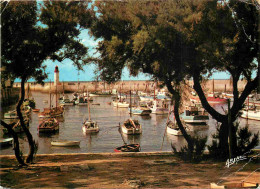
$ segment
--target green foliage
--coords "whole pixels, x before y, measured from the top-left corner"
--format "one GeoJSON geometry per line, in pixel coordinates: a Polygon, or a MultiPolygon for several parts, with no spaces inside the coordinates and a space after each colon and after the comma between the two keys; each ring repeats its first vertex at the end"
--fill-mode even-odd
{"type": "Polygon", "coordinates": [[[45,1],[39,4],[35,1],[28,1],[22,2],[10,1],[2,13],[2,38],[1,42],[2,50],[2,66],[5,66],[8,73],[12,74],[16,78],[25,78],[26,80],[32,77],[40,82],[47,76],[44,72],[43,61],[49,58],[61,61],[67,58],[72,60],[75,65],[80,69],[82,69],[82,64],[86,64],[87,47],[80,43],[78,36],[82,27],[88,27],[90,21],[86,19],[87,11],[86,7],[88,3],[78,2],[61,2],[45,1]],[[39,7],[42,10],[38,10],[39,7]]]}
{"type": "Polygon", "coordinates": [[[202,160],[203,160],[205,147],[206,147],[207,137],[201,137],[203,138],[197,137],[192,137],[193,145],[193,149],[191,150],[186,146],[182,147],[178,152],[172,143],[172,148],[175,154],[182,159],[186,161],[198,162],[202,160]]]}
{"type": "MultiPolygon", "coordinates": [[[[237,141],[236,154],[233,155],[238,156],[239,156],[249,152],[251,152],[249,151],[259,144],[259,132],[254,134],[254,135],[248,130],[248,126],[242,127],[244,128],[239,128],[239,124],[237,121],[234,125],[236,134],[237,141]]],[[[222,160],[226,160],[227,155],[224,153],[219,144],[219,129],[220,125],[217,125],[217,132],[211,136],[213,136],[212,144],[208,146],[210,157],[215,159],[222,160]]]]}

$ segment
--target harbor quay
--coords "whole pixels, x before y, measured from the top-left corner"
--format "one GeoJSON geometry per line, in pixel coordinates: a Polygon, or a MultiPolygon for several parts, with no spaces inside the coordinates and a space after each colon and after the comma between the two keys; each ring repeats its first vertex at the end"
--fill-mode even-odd
{"type": "MultiPolygon", "coordinates": [[[[137,91],[142,91],[153,92],[156,87],[157,90],[161,82],[155,83],[154,81],[146,80],[127,80],[123,81],[117,81],[119,82],[109,84],[103,81],[66,81],[56,82],[47,82],[43,85],[33,82],[29,82],[24,85],[27,90],[29,84],[31,91],[48,92],[51,90],[53,92],[57,91],[58,92],[78,92],[87,91],[91,92],[98,91],[112,91],[113,89],[120,92],[126,92],[130,90],[137,91]]],[[[206,81],[204,85],[205,91],[209,92],[216,91],[214,92],[232,91],[232,84],[229,80],[221,79],[216,80],[210,80],[206,81]]],[[[246,81],[240,80],[238,83],[238,90],[241,91],[245,88],[246,81]]],[[[21,85],[20,82],[15,82],[13,86],[15,88],[20,88],[21,85]]],[[[187,82],[192,88],[193,84],[193,80],[190,80],[187,82]]],[[[167,87],[163,87],[164,90],[167,91],[167,87]]]]}

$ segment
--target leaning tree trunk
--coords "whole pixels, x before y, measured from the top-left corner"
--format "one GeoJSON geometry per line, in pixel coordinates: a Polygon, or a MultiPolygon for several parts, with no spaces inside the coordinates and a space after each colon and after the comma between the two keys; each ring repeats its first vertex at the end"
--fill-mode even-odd
{"type": "Polygon", "coordinates": [[[17,134],[16,134],[12,128],[13,125],[10,125],[1,120],[0,121],[1,121],[1,125],[5,127],[12,136],[14,140],[14,149],[16,158],[18,162],[21,166],[25,166],[27,164],[25,164],[20,152],[19,142],[17,134]]]}
{"type": "Polygon", "coordinates": [[[22,113],[21,112],[21,106],[23,103],[25,95],[25,85],[26,77],[22,77],[21,84],[21,97],[17,105],[16,110],[17,108],[17,113],[19,117],[21,125],[27,137],[29,145],[29,152],[26,161],[27,163],[31,163],[33,162],[33,158],[35,150],[35,142],[34,144],[33,138],[30,132],[26,126],[25,125],[22,113]]]}
{"type": "Polygon", "coordinates": [[[188,144],[189,155],[190,158],[194,148],[194,143],[191,137],[187,133],[181,121],[179,116],[179,112],[180,100],[181,100],[179,92],[175,91],[173,88],[173,87],[170,82],[166,82],[166,85],[169,91],[173,96],[174,100],[174,115],[177,123],[184,137],[188,144]]]}
{"type": "MultiPolygon", "coordinates": [[[[235,92],[235,96],[233,104],[231,109],[230,116],[231,117],[230,124],[232,125],[229,125],[228,120],[228,115],[224,115],[218,112],[213,108],[210,105],[207,100],[200,84],[200,81],[199,76],[197,71],[193,76],[194,84],[194,88],[198,95],[202,104],[202,105],[211,116],[219,122],[221,123],[219,135],[219,139],[220,147],[221,148],[223,153],[223,157],[228,157],[229,151],[228,147],[228,143],[229,129],[228,131],[229,126],[231,127],[232,141],[229,141],[232,143],[233,149],[230,150],[232,150],[232,154],[236,155],[237,146],[236,141],[236,131],[234,126],[233,123],[236,119],[239,112],[242,108],[243,104],[245,101],[247,97],[257,86],[257,78],[259,75],[259,71],[257,75],[257,76],[254,80],[250,81],[248,81],[241,95],[238,98],[238,92],[235,92]]],[[[234,81],[233,82],[233,88],[235,85],[235,91],[237,91],[237,84],[238,80],[234,81]]]]}

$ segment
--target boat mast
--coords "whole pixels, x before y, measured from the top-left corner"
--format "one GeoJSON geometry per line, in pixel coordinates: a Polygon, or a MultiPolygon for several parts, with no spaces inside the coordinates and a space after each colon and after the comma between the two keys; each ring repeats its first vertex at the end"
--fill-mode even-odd
{"type": "Polygon", "coordinates": [[[49,102],[50,106],[50,111],[51,109],[51,79],[50,81],[50,90],[49,91],[50,97],[49,101],[50,99],[50,104],[49,102]]]}
{"type": "Polygon", "coordinates": [[[57,108],[57,82],[56,85],[56,92],[55,90],[56,96],[56,110],[57,108]]]}
{"type": "Polygon", "coordinates": [[[130,90],[130,118],[132,115],[132,106],[131,93],[131,88],[130,90]]]}
{"type": "Polygon", "coordinates": [[[213,97],[214,95],[214,78],[213,80],[213,97]]]}
{"type": "Polygon", "coordinates": [[[87,98],[88,106],[88,110],[89,120],[91,120],[90,112],[90,108],[89,95],[88,90],[87,92],[87,98]]]}

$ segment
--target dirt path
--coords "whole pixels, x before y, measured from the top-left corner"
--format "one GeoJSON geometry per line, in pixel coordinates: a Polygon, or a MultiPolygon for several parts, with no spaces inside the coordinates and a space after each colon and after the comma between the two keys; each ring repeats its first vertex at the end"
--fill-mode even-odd
{"type": "Polygon", "coordinates": [[[229,168],[225,168],[225,162],[218,163],[210,161],[204,162],[197,164],[187,163],[182,161],[168,153],[162,153],[157,155],[156,153],[139,153],[138,155],[120,154],[95,154],[51,155],[38,155],[36,159],[36,164],[32,164],[26,168],[18,168],[17,163],[13,156],[1,156],[1,166],[0,170],[1,186],[13,188],[131,188],[135,187],[148,188],[209,188],[211,182],[217,182],[223,179],[222,183],[233,182],[239,182],[248,176],[247,181],[260,183],[260,172],[259,159],[254,160],[244,166],[248,160],[245,160],[234,165],[229,168]],[[243,167],[244,168],[235,173],[238,170],[243,167]]]}

